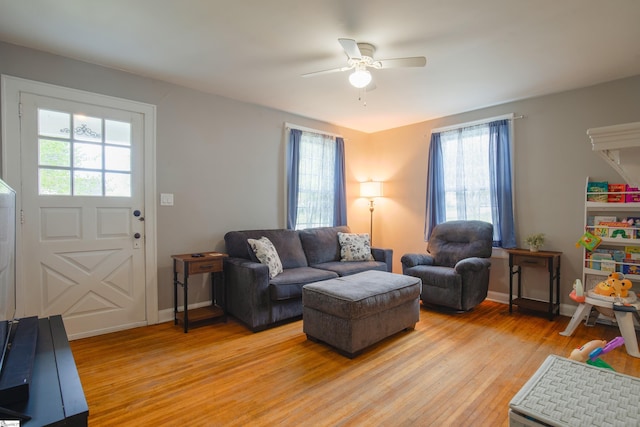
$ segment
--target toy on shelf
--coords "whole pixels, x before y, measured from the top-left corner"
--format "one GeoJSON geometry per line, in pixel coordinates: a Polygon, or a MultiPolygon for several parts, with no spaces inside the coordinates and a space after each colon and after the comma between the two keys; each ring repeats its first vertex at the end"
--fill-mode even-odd
{"type": "Polygon", "coordinates": [[[576,349],[573,350],[569,356],[569,359],[589,364],[590,365],[612,370],[614,370],[610,365],[600,359],[599,356],[603,355],[614,349],[623,345],[624,343],[624,337],[618,336],[609,342],[602,340],[593,340],[576,349]]]}

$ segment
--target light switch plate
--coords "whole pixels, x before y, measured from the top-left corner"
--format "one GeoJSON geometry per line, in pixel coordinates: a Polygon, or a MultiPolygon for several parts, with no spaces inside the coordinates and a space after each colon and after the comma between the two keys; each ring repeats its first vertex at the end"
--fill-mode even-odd
{"type": "Polygon", "coordinates": [[[173,206],[174,204],[174,195],[171,193],[161,193],[160,196],[160,205],[163,206],[173,206]]]}

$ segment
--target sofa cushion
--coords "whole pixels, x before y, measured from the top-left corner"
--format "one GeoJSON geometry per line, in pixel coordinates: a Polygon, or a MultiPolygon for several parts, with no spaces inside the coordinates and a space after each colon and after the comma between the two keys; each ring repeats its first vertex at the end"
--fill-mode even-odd
{"type": "Polygon", "coordinates": [[[337,234],[339,232],[350,233],[349,226],[339,226],[337,227],[324,227],[301,230],[299,232],[300,239],[309,265],[319,264],[334,261],[340,261],[340,246],[337,234]]]}
{"type": "Polygon", "coordinates": [[[340,261],[346,262],[357,261],[370,261],[374,259],[371,253],[370,238],[368,233],[361,234],[353,233],[346,233],[338,232],[338,238],[341,250],[341,257],[340,261]]]}
{"type": "Polygon", "coordinates": [[[271,241],[267,237],[262,237],[259,239],[248,239],[248,242],[259,262],[268,266],[270,278],[273,278],[279,274],[282,273],[283,269],[281,261],[277,252],[271,241]]]}
{"type": "Polygon", "coordinates": [[[349,262],[334,261],[325,263],[312,265],[312,267],[325,270],[331,271],[336,273],[340,276],[346,276],[370,270],[387,271],[388,267],[385,262],[373,261],[349,262]]]}
{"type": "Polygon", "coordinates": [[[287,269],[277,276],[270,280],[269,287],[270,299],[278,301],[301,297],[302,293],[302,286],[306,284],[329,279],[337,278],[338,274],[332,271],[317,269],[309,267],[299,267],[301,268],[287,269]]]}
{"type": "Polygon", "coordinates": [[[232,231],[225,234],[226,253],[231,257],[237,257],[257,261],[247,241],[249,239],[259,239],[264,236],[268,238],[273,244],[280,258],[283,268],[286,269],[308,266],[307,259],[303,250],[298,232],[294,230],[275,229],[269,230],[256,230],[232,231]]]}

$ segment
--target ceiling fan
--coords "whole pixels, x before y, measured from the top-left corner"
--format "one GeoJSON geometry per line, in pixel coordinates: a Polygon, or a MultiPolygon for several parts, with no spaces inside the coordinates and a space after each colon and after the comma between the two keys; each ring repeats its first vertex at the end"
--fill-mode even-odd
{"type": "Polygon", "coordinates": [[[323,74],[353,70],[355,71],[349,76],[349,80],[352,85],[357,88],[365,88],[371,83],[372,77],[367,68],[384,69],[406,67],[424,67],[426,64],[426,57],[412,57],[376,60],[373,56],[375,51],[375,47],[368,43],[358,43],[353,39],[339,38],[338,41],[342,46],[347,56],[347,66],[326,70],[303,74],[302,77],[309,77],[323,74]]]}

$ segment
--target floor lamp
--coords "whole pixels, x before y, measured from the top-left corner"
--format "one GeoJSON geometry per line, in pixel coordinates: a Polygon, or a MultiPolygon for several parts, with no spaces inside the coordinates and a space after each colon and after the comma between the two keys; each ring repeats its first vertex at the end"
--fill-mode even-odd
{"type": "Polygon", "coordinates": [[[374,181],[368,181],[360,183],[360,196],[364,198],[368,198],[370,204],[369,208],[370,212],[370,232],[371,246],[373,239],[372,235],[373,227],[374,198],[383,196],[383,186],[382,182],[374,181]]]}

